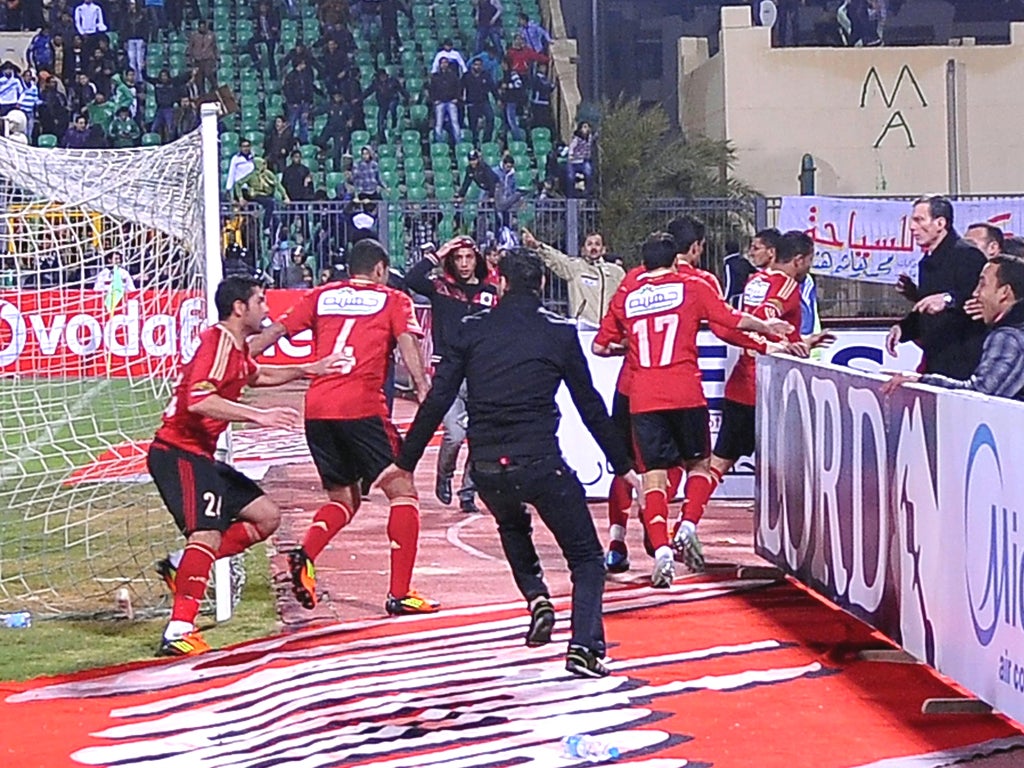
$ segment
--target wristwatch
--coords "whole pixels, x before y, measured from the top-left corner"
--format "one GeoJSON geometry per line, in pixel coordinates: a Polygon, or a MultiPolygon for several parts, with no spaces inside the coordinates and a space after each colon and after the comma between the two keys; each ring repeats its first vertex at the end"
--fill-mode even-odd
{"type": "Polygon", "coordinates": [[[944,303],[946,308],[951,308],[954,304],[954,298],[952,294],[947,292],[943,296],[944,303]]]}

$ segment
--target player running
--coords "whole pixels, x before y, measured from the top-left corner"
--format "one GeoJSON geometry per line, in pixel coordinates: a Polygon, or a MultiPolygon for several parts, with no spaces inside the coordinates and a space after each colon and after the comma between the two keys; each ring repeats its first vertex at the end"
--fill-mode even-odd
{"type": "Polygon", "coordinates": [[[675,270],[676,246],[671,234],[655,233],[644,242],[641,253],[645,272],[637,278],[637,287],[617,292],[608,310],[615,322],[604,324],[593,343],[593,353],[604,356],[613,354],[612,344],[625,342],[628,364],[634,369],[629,402],[637,460],[643,472],[645,528],[656,553],[651,585],[667,589],[674,579],[673,552],[669,545],[667,522],[668,510],[667,488],[669,468],[682,465],[687,471],[686,499],[697,498],[691,487],[697,477],[707,480],[709,474],[710,444],[708,413],[697,356],[697,334],[704,319],[726,328],[754,331],[769,336],[789,334],[793,326],[779,319],[765,320],[735,311],[703,280],[678,274],[675,270]]]}
{"type": "Polygon", "coordinates": [[[194,357],[183,368],[147,456],[147,466],[163,500],[188,542],[175,572],[166,576],[174,590],[173,609],[157,654],[163,656],[192,656],[212,650],[195,628],[195,619],[207,587],[211,567],[217,558],[232,556],[269,537],[280,523],[280,511],[255,482],[228,465],[213,458],[218,438],[231,421],[248,422],[271,428],[298,428],[302,422],[298,412],[288,407],[259,408],[237,402],[245,386],[274,386],[307,376],[324,374],[336,359],[329,357],[310,365],[258,366],[245,347],[246,337],[258,332],[268,313],[263,285],[252,277],[225,278],[214,295],[220,322],[203,331],[194,357]]]}
{"type": "MultiPolygon", "coordinates": [[[[317,354],[333,352],[341,355],[340,368],[312,383],[305,398],[305,427],[308,446],[329,501],[317,511],[300,547],[288,553],[293,592],[299,603],[312,610],[317,603],[314,561],[333,537],[352,520],[361,503],[360,482],[372,483],[396,456],[402,440],[389,415],[382,390],[390,357],[396,344],[413,379],[421,403],[430,388],[418,346],[423,332],[415,316],[413,303],[407,295],[385,286],[390,260],[383,246],[374,239],[358,241],[349,259],[350,280],[313,288],[293,307],[249,343],[252,354],[258,354],[281,338],[312,329],[317,354]]],[[[418,494],[411,480],[398,478],[380,485],[390,504],[387,532],[390,545],[390,586],[384,609],[391,615],[435,612],[440,605],[411,589],[411,577],[417,551],[420,524],[418,494]]]]}

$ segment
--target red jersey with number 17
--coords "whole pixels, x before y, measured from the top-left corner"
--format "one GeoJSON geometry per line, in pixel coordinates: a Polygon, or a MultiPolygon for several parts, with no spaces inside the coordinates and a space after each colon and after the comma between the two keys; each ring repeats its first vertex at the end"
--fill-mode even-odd
{"type": "MultiPolygon", "coordinates": [[[[780,318],[793,325],[794,331],[787,337],[791,341],[800,341],[801,309],[799,284],[785,273],[774,270],[764,270],[756,273],[749,278],[744,291],[742,302],[743,310],[763,319],[780,318]]],[[[758,352],[744,348],[726,384],[725,398],[734,402],[750,406],[756,405],[756,359],[758,352]]]]}
{"type": "Polygon", "coordinates": [[[412,301],[405,293],[365,279],[355,278],[347,281],[329,283],[309,291],[279,319],[290,337],[306,329],[312,329],[314,336],[314,356],[319,359],[337,352],[345,355],[342,366],[336,368],[337,372],[317,377],[312,382],[306,396],[304,416],[308,419],[340,419],[347,420],[387,415],[386,401],[382,390],[391,355],[401,334],[406,333],[422,338],[423,331],[416,318],[412,301]]]}
{"type": "Polygon", "coordinates": [[[181,370],[175,383],[172,397],[163,415],[163,422],[155,437],[160,441],[185,451],[213,457],[218,437],[229,426],[227,421],[202,416],[188,410],[193,405],[214,393],[227,400],[238,401],[244,387],[254,382],[258,371],[258,364],[249,354],[244,344],[240,344],[229,330],[219,323],[206,329],[200,334],[198,347],[192,359],[181,370]]]}
{"type": "Polygon", "coordinates": [[[742,316],[727,305],[704,279],[663,271],[637,277],[636,286],[616,292],[609,309],[612,320],[603,325],[596,340],[602,346],[628,337],[627,365],[632,367],[633,377],[629,392],[631,413],[637,413],[706,406],[698,360],[697,335],[702,321],[708,320],[729,328],[737,328],[742,316]]]}

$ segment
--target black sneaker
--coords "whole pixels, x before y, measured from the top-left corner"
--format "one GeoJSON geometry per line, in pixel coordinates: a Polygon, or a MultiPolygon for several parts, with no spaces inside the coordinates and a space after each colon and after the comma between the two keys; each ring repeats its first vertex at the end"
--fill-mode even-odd
{"type": "Polygon", "coordinates": [[[476,505],[473,495],[468,495],[460,497],[460,511],[467,514],[480,514],[481,512],[480,508],[476,505]]]}
{"type": "Polygon", "coordinates": [[[447,506],[451,504],[453,498],[452,483],[452,478],[446,476],[438,475],[436,479],[435,488],[435,496],[441,503],[447,506]]]}
{"type": "Polygon", "coordinates": [[[545,597],[538,597],[533,602],[531,609],[531,621],[526,637],[526,647],[539,647],[550,642],[555,620],[555,613],[552,603],[545,597]]]}
{"type": "Polygon", "coordinates": [[[599,678],[607,676],[611,673],[593,650],[577,645],[570,645],[566,657],[566,670],[575,675],[582,677],[599,678]]]}

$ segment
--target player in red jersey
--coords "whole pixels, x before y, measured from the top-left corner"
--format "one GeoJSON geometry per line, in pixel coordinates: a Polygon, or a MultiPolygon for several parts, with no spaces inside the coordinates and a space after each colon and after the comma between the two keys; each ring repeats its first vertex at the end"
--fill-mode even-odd
{"type": "MultiPolygon", "coordinates": [[[[350,280],[316,287],[249,344],[256,355],[281,338],[312,328],[317,354],[336,352],[343,356],[338,372],[315,380],[305,398],[305,426],[308,445],[329,501],[317,511],[300,547],[288,553],[294,595],[303,606],[311,610],[317,603],[314,561],[335,534],[351,521],[361,504],[360,483],[372,483],[396,456],[402,440],[388,413],[382,388],[391,354],[397,345],[414,381],[421,403],[430,388],[420,353],[419,340],[423,334],[409,296],[385,286],[390,260],[379,241],[368,239],[357,242],[349,259],[350,280]]],[[[380,484],[390,504],[387,532],[390,544],[390,586],[384,609],[391,615],[434,612],[440,605],[411,589],[411,578],[417,550],[419,530],[418,494],[412,482],[399,479],[380,484]]]]}
{"type": "Polygon", "coordinates": [[[828,343],[832,337],[827,332],[804,338],[799,335],[801,312],[799,285],[809,273],[813,259],[813,242],[805,233],[790,231],[776,238],[773,247],[774,259],[765,264],[765,268],[751,276],[744,291],[742,309],[764,319],[780,318],[795,327],[787,336],[787,345],[774,346],[764,339],[760,340],[762,348],[744,349],[727,382],[721,425],[712,458],[709,476],[696,484],[693,503],[684,507],[683,518],[674,540],[674,545],[690,569],[702,570],[704,565],[703,551],[696,530],[707,502],[725,475],[740,457],[753,454],[755,446],[755,388],[756,356],[771,351],[785,351],[806,358],[811,348],[828,343]]]}
{"type": "Polygon", "coordinates": [[[764,320],[732,310],[704,280],[680,275],[675,271],[676,247],[671,234],[655,233],[646,240],[641,251],[646,272],[637,279],[637,287],[616,293],[608,310],[615,322],[603,325],[592,346],[596,355],[613,355],[612,344],[625,342],[628,363],[634,370],[629,396],[634,442],[638,461],[644,472],[645,527],[655,550],[656,563],[652,575],[653,587],[670,587],[674,576],[673,553],[668,544],[667,469],[681,465],[688,471],[688,486],[694,476],[707,475],[710,453],[708,414],[697,357],[697,334],[703,319],[728,328],[745,329],[770,336],[792,332],[792,326],[781,320],[764,320]]]}
{"type": "Polygon", "coordinates": [[[256,483],[228,465],[213,458],[218,438],[231,421],[243,421],[276,428],[298,427],[301,423],[299,412],[287,407],[259,408],[237,402],[244,386],[274,386],[306,376],[326,373],[335,359],[328,357],[312,365],[258,366],[245,348],[246,337],[259,331],[268,311],[262,284],[251,277],[227,277],[217,288],[215,300],[220,322],[202,332],[194,358],[183,367],[147,457],[148,470],[176,523],[188,540],[172,580],[174,599],[171,618],[164,633],[158,655],[177,656],[194,655],[211,650],[194,626],[214,559],[237,554],[274,533],[280,521],[279,510],[256,483]]]}

